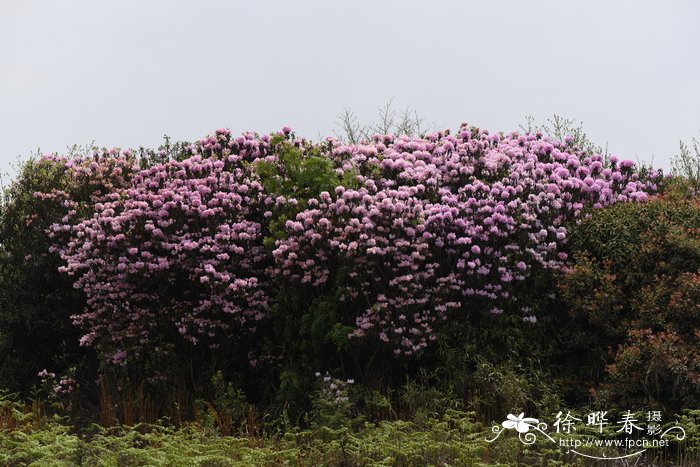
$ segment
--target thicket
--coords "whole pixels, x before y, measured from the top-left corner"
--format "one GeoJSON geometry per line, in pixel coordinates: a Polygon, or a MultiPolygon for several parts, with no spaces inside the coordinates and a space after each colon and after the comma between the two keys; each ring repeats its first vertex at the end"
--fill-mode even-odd
{"type": "Polygon", "coordinates": [[[589,386],[597,397],[614,405],[623,404],[662,408],[669,413],[700,405],[700,231],[700,206],[696,200],[661,197],[642,204],[620,204],[598,212],[578,225],[570,240],[574,254],[572,270],[560,279],[560,289],[571,318],[571,324],[567,333],[569,341],[585,358],[576,364],[586,372],[579,375],[604,384],[589,386]]]}
{"type": "Polygon", "coordinates": [[[98,421],[105,424],[153,422],[166,415],[173,424],[207,418],[222,434],[282,433],[296,426],[356,430],[363,422],[440,416],[454,409],[473,410],[484,423],[518,410],[549,413],[557,407],[630,403],[672,411],[698,406],[698,204],[678,180],[614,157],[605,157],[573,138],[551,139],[540,133],[493,133],[464,125],[455,133],[437,132],[419,137],[380,135],[350,145],[334,139],[311,143],[286,129],[270,135],[245,134],[236,137],[224,128],[195,143],[166,144],[155,151],[96,150],[77,156],[45,156],[29,160],[4,194],[0,219],[0,385],[29,397],[50,398],[58,411],[83,422],[98,421]]]}

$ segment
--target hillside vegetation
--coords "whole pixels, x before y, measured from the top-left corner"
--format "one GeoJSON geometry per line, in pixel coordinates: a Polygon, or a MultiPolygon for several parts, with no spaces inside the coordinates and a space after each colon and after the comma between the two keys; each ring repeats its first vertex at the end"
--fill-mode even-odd
{"type": "Polygon", "coordinates": [[[700,211],[693,177],[667,174],[601,153],[578,137],[549,138],[539,131],[494,133],[464,124],[458,129],[419,136],[367,135],[352,144],[331,138],[316,143],[299,137],[286,127],[277,133],[233,135],[224,128],[194,143],[170,143],[153,150],[90,149],[79,154],[40,156],[27,161],[3,195],[0,222],[0,386],[8,392],[0,404],[0,463],[53,465],[207,465],[262,464],[319,465],[527,464],[543,458],[566,465],[581,461],[565,449],[529,447],[512,438],[486,443],[492,426],[521,411],[551,421],[558,411],[663,412],[665,422],[685,423],[687,439],[665,450],[648,451],[648,457],[689,465],[697,459],[697,410],[700,399],[700,211]]]}

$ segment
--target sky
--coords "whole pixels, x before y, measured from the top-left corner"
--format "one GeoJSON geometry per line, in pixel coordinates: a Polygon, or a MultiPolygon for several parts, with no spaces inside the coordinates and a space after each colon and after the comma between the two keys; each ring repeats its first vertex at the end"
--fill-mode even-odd
{"type": "Polygon", "coordinates": [[[0,0],[0,171],[11,172],[11,165],[33,153],[64,152],[68,145],[92,143],[108,147],[158,147],[165,133],[175,140],[194,140],[225,126],[237,133],[249,130],[265,133],[290,125],[297,134],[313,138],[332,134],[342,108],[351,107],[363,122],[376,118],[377,108],[391,99],[397,108],[409,107],[437,129],[456,128],[464,122],[494,131],[517,131],[529,114],[542,123],[554,113],[580,121],[591,139],[617,155],[667,169],[680,141],[700,137],[700,3],[695,0],[539,0],[425,1],[403,0],[196,1],[0,0]]]}

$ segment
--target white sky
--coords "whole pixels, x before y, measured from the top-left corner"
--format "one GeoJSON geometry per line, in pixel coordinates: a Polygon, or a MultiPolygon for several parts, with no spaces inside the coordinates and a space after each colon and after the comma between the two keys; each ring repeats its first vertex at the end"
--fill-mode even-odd
{"type": "Polygon", "coordinates": [[[317,0],[289,1],[192,1],[0,0],[0,170],[7,171],[10,163],[39,149],[43,152],[63,151],[67,145],[95,142],[101,146],[157,146],[165,133],[177,139],[193,140],[224,126],[237,133],[247,130],[269,132],[290,124],[299,134],[313,138],[332,133],[337,115],[345,105],[353,108],[363,121],[375,118],[377,107],[393,97],[397,107],[409,106],[440,128],[455,128],[463,121],[495,131],[515,131],[528,114],[541,121],[556,113],[582,121],[591,138],[622,157],[650,162],[666,168],[680,141],[700,136],[700,4],[697,0],[635,1],[620,0],[344,1],[317,0]]]}

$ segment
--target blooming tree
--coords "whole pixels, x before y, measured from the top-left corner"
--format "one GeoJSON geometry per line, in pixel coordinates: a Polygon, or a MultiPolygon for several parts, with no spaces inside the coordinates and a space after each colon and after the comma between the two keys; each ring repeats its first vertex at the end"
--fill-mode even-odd
{"type": "Polygon", "coordinates": [[[621,201],[643,201],[656,187],[657,173],[648,180],[640,180],[633,163],[612,158],[606,167],[602,155],[586,155],[568,138],[562,142],[552,141],[539,134],[492,134],[463,126],[457,135],[436,133],[424,138],[377,136],[371,144],[346,146],[337,144],[330,155],[343,171],[356,170],[360,188],[350,189],[340,186],[309,201],[309,208],[286,223],[288,234],[273,251],[278,273],[292,281],[319,287],[341,266],[349,270],[344,298],[366,304],[356,318],[356,328],[351,338],[372,334],[393,346],[395,353],[409,355],[424,349],[436,335],[435,324],[448,318],[450,310],[466,311],[487,299],[489,312],[499,314],[518,299],[512,295],[513,283],[527,279],[533,268],[560,269],[566,265],[566,222],[580,216],[586,206],[600,207],[621,201]]]}
{"type": "Polygon", "coordinates": [[[85,331],[81,343],[98,347],[110,363],[120,364],[147,351],[166,351],[175,339],[217,347],[257,327],[276,297],[272,283],[285,284],[311,291],[334,284],[341,288],[341,298],[354,315],[352,338],[372,337],[387,344],[398,356],[420,353],[436,336],[441,322],[471,311],[499,314],[509,309],[526,311],[518,302],[514,284],[524,281],[537,269],[559,270],[566,266],[567,221],[580,217],[587,207],[597,208],[619,202],[644,200],[657,189],[658,173],[641,179],[633,163],[584,152],[569,138],[557,142],[538,134],[494,134],[463,125],[455,135],[441,131],[422,138],[379,135],[364,144],[347,145],[332,139],[316,144],[294,138],[288,127],[273,136],[248,133],[235,138],[224,129],[188,147],[191,156],[181,161],[173,160],[136,172],[127,184],[95,199],[94,214],[73,222],[69,216],[52,227],[64,265],[61,270],[75,278],[75,285],[87,295],[87,308],[74,316],[74,322],[85,331]]]}
{"type": "Polygon", "coordinates": [[[265,202],[260,183],[256,181],[248,162],[264,156],[267,143],[250,134],[231,140],[229,130],[218,130],[216,134],[190,147],[192,156],[182,161],[172,161],[142,170],[134,177],[129,188],[117,190],[94,205],[94,215],[80,222],[53,225],[54,234],[69,232],[72,238],[59,249],[66,263],[60,270],[76,278],[75,285],[87,295],[87,309],[73,317],[74,323],[86,331],[81,340],[82,345],[95,345],[115,364],[123,363],[130,355],[137,357],[144,351],[168,352],[173,330],[188,342],[196,343],[201,340],[215,348],[222,333],[233,336],[242,327],[252,329],[265,315],[268,298],[265,286],[269,281],[264,274],[265,254],[262,245],[262,222],[265,202]]]}

